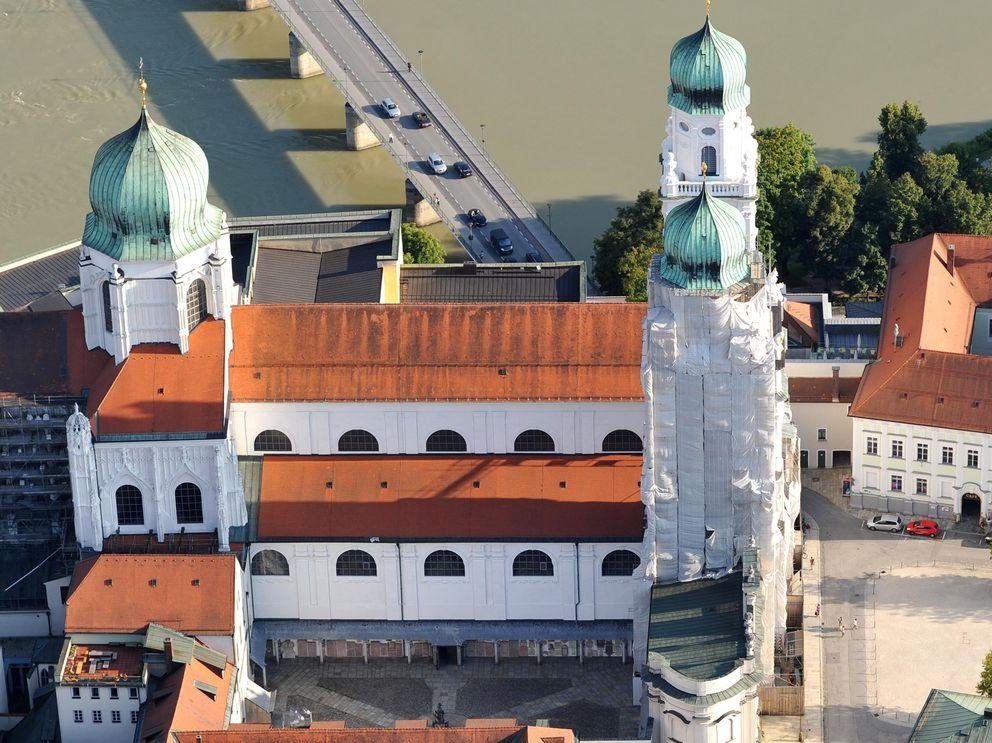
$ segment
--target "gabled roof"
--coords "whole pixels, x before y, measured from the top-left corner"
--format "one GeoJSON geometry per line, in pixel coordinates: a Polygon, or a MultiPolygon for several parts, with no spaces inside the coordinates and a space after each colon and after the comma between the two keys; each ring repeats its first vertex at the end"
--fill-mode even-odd
{"type": "Polygon", "coordinates": [[[264,456],[258,535],[263,540],[314,538],[353,539],[375,536],[385,539],[485,539],[518,538],[641,541],[643,509],[640,498],[641,455],[547,456],[543,455],[305,456],[264,456]]]}
{"type": "Polygon", "coordinates": [[[909,739],[909,743],[965,743],[992,740],[992,737],[986,738],[992,730],[988,725],[989,721],[984,715],[986,709],[992,707],[992,699],[978,695],[937,689],[933,689],[927,699],[915,724],[909,739]],[[972,732],[978,733],[973,737],[972,732]]]}
{"type": "Polygon", "coordinates": [[[192,635],[230,635],[235,629],[234,601],[236,558],[233,554],[217,555],[118,555],[103,554],[80,561],[75,567],[66,604],[66,633],[136,633],[145,630],[149,623],[155,623],[192,635]]]}
{"type": "Polygon", "coordinates": [[[805,337],[806,342],[811,345],[821,343],[820,327],[821,323],[820,310],[813,302],[786,300],[783,305],[785,324],[790,325],[805,337]]]}
{"type": "Polygon", "coordinates": [[[189,663],[180,665],[161,679],[154,688],[143,712],[140,734],[136,739],[146,743],[162,743],[174,741],[176,732],[184,730],[220,730],[226,726],[230,718],[231,711],[229,706],[232,681],[236,670],[233,664],[227,662],[223,672],[193,657],[189,663]]]}
{"type": "Polygon", "coordinates": [[[568,729],[516,725],[512,726],[384,728],[357,728],[331,727],[315,722],[311,729],[277,729],[251,724],[232,725],[226,730],[212,730],[190,731],[173,735],[177,743],[275,743],[283,741],[287,743],[575,743],[574,733],[568,729]]]}
{"type": "Polygon", "coordinates": [[[992,418],[988,410],[992,396],[992,358],[968,353],[976,307],[992,302],[992,237],[933,234],[910,243],[894,246],[883,315],[878,360],[867,366],[849,415],[857,417],[947,428],[992,433],[992,418]],[[955,245],[954,272],[949,271],[948,244],[955,245]],[[894,343],[897,329],[902,345],[894,343]]]}
{"type": "Polygon", "coordinates": [[[860,382],[861,377],[841,377],[835,381],[832,377],[788,377],[789,395],[791,403],[829,403],[834,402],[835,393],[837,398],[836,402],[849,404],[853,401],[860,382]]]}
{"type": "Polygon", "coordinates": [[[233,309],[234,350],[229,364],[233,401],[470,400],[643,400],[640,373],[644,304],[555,304],[364,305],[324,305],[240,306],[233,309]]]}

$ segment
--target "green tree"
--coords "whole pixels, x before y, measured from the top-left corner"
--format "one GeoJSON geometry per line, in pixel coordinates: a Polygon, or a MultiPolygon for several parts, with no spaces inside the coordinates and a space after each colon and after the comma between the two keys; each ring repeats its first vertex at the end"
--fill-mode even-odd
{"type": "Polygon", "coordinates": [[[785,126],[761,129],[756,132],[759,155],[757,174],[758,195],[756,221],[758,232],[758,246],[767,260],[780,262],[784,271],[788,274],[790,265],[801,271],[793,253],[801,241],[797,224],[801,211],[800,182],[803,176],[817,168],[812,135],[791,124],[785,126]]]}
{"type": "Polygon", "coordinates": [[[959,164],[955,155],[949,154],[940,155],[928,151],[920,157],[920,184],[923,191],[923,197],[920,207],[920,233],[947,232],[967,234],[975,234],[988,230],[988,204],[983,195],[973,193],[963,179],[959,177],[959,164]]]}
{"type": "Polygon", "coordinates": [[[652,257],[658,252],[654,247],[643,245],[636,245],[624,254],[620,261],[618,268],[622,283],[623,293],[630,302],[642,302],[647,301],[647,277],[652,257]]]}
{"type": "Polygon", "coordinates": [[[850,178],[850,174],[836,171],[825,165],[820,165],[817,169],[806,173],[800,181],[800,197],[802,201],[802,220],[800,226],[804,237],[803,254],[802,258],[807,272],[825,280],[829,290],[843,261],[842,248],[846,243],[854,218],[855,199],[861,187],[850,178]]]}
{"type": "Polygon", "coordinates": [[[992,651],[986,654],[983,664],[980,680],[976,687],[977,693],[987,697],[992,697],[992,651]]]}
{"type": "Polygon", "coordinates": [[[920,156],[924,153],[919,139],[927,127],[927,122],[918,106],[911,102],[905,100],[902,104],[890,103],[883,108],[878,119],[881,129],[878,138],[878,152],[885,165],[886,173],[893,182],[908,171],[917,181],[920,174],[920,156]]]}
{"type": "Polygon", "coordinates": [[[411,223],[405,223],[401,226],[404,249],[404,262],[415,264],[439,264],[446,262],[446,254],[439,240],[428,231],[411,223]]]}
{"type": "Polygon", "coordinates": [[[872,227],[862,227],[849,244],[849,253],[845,258],[846,270],[844,274],[843,287],[852,297],[878,295],[884,290],[887,279],[887,261],[878,244],[877,234],[872,227]]]}
{"type": "Polygon", "coordinates": [[[661,252],[663,245],[664,222],[661,199],[655,189],[641,191],[633,204],[620,207],[607,230],[594,241],[594,261],[593,274],[602,291],[607,294],[618,295],[625,292],[623,280],[620,271],[620,264],[623,257],[637,246],[648,246],[655,252],[661,252]]]}
{"type": "Polygon", "coordinates": [[[882,225],[884,232],[880,232],[881,237],[888,237],[888,248],[895,244],[910,241],[921,235],[920,214],[923,197],[923,190],[907,171],[893,181],[886,199],[882,225]]]}

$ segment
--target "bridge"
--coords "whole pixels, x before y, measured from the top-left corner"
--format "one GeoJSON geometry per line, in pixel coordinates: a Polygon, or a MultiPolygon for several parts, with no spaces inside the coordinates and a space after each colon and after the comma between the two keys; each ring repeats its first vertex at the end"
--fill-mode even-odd
{"type": "Polygon", "coordinates": [[[543,261],[574,261],[574,257],[498,167],[419,72],[417,67],[372,19],[357,0],[242,0],[245,10],[272,5],[290,29],[290,63],[293,76],[302,77],[324,73],[346,100],[346,123],[349,148],[356,149],[382,145],[406,173],[408,200],[418,225],[442,220],[472,257],[479,262],[494,262],[501,259],[490,244],[489,231],[503,227],[514,244],[513,261],[522,261],[528,253],[538,253],[543,261]],[[428,153],[438,153],[448,166],[448,173],[436,176],[426,162],[428,153]],[[380,109],[379,102],[390,97],[402,111],[402,117],[391,120],[380,109]],[[470,226],[465,213],[476,207],[486,215],[489,224],[481,228],[470,226]],[[468,164],[475,175],[461,179],[450,166],[458,160],[468,164]],[[421,129],[410,115],[416,111],[427,113],[434,125],[421,129]]]}

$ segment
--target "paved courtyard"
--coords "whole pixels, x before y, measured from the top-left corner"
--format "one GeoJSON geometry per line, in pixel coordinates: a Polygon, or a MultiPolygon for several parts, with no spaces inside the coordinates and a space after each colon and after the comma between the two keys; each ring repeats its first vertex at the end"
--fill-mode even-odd
{"type": "Polygon", "coordinates": [[[269,664],[267,671],[270,688],[277,689],[276,707],[282,710],[289,706],[308,708],[316,720],[344,720],[349,727],[392,726],[399,719],[430,718],[433,709],[441,702],[451,725],[461,725],[466,718],[512,718],[527,724],[546,719],[551,726],[573,728],[582,739],[636,739],[639,709],[631,705],[631,666],[616,659],[587,659],[581,666],[576,659],[545,659],[540,666],[534,660],[504,659],[497,665],[486,659],[467,659],[461,667],[447,665],[437,670],[429,662],[377,659],[366,665],[360,660],[326,660],[322,665],[317,659],[299,658],[269,664]]]}
{"type": "Polygon", "coordinates": [[[983,657],[992,647],[992,572],[985,570],[966,570],[949,565],[937,567],[900,568],[880,576],[875,582],[874,615],[878,706],[917,715],[932,687],[973,692],[980,675],[983,657]]]}

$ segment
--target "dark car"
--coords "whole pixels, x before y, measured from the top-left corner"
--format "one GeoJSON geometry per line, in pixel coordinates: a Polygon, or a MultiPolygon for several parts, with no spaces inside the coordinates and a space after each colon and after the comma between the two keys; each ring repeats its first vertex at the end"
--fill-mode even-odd
{"type": "Polygon", "coordinates": [[[466,163],[462,161],[459,161],[454,163],[453,167],[459,177],[464,178],[472,176],[473,172],[472,168],[466,163]]]}
{"type": "Polygon", "coordinates": [[[477,208],[473,208],[468,211],[466,215],[469,226],[474,227],[481,227],[487,225],[487,219],[483,212],[477,208]]]}
{"type": "Polygon", "coordinates": [[[412,114],[412,117],[416,123],[420,128],[432,127],[432,122],[429,116],[424,111],[417,111],[412,114]]]}
{"type": "Polygon", "coordinates": [[[527,262],[536,263],[541,263],[542,259],[541,255],[535,251],[531,251],[526,254],[525,259],[527,262]]]}
{"type": "Polygon", "coordinates": [[[496,228],[490,232],[490,242],[493,248],[496,249],[501,257],[506,257],[512,255],[514,248],[512,242],[506,232],[501,228],[496,228]]]}

